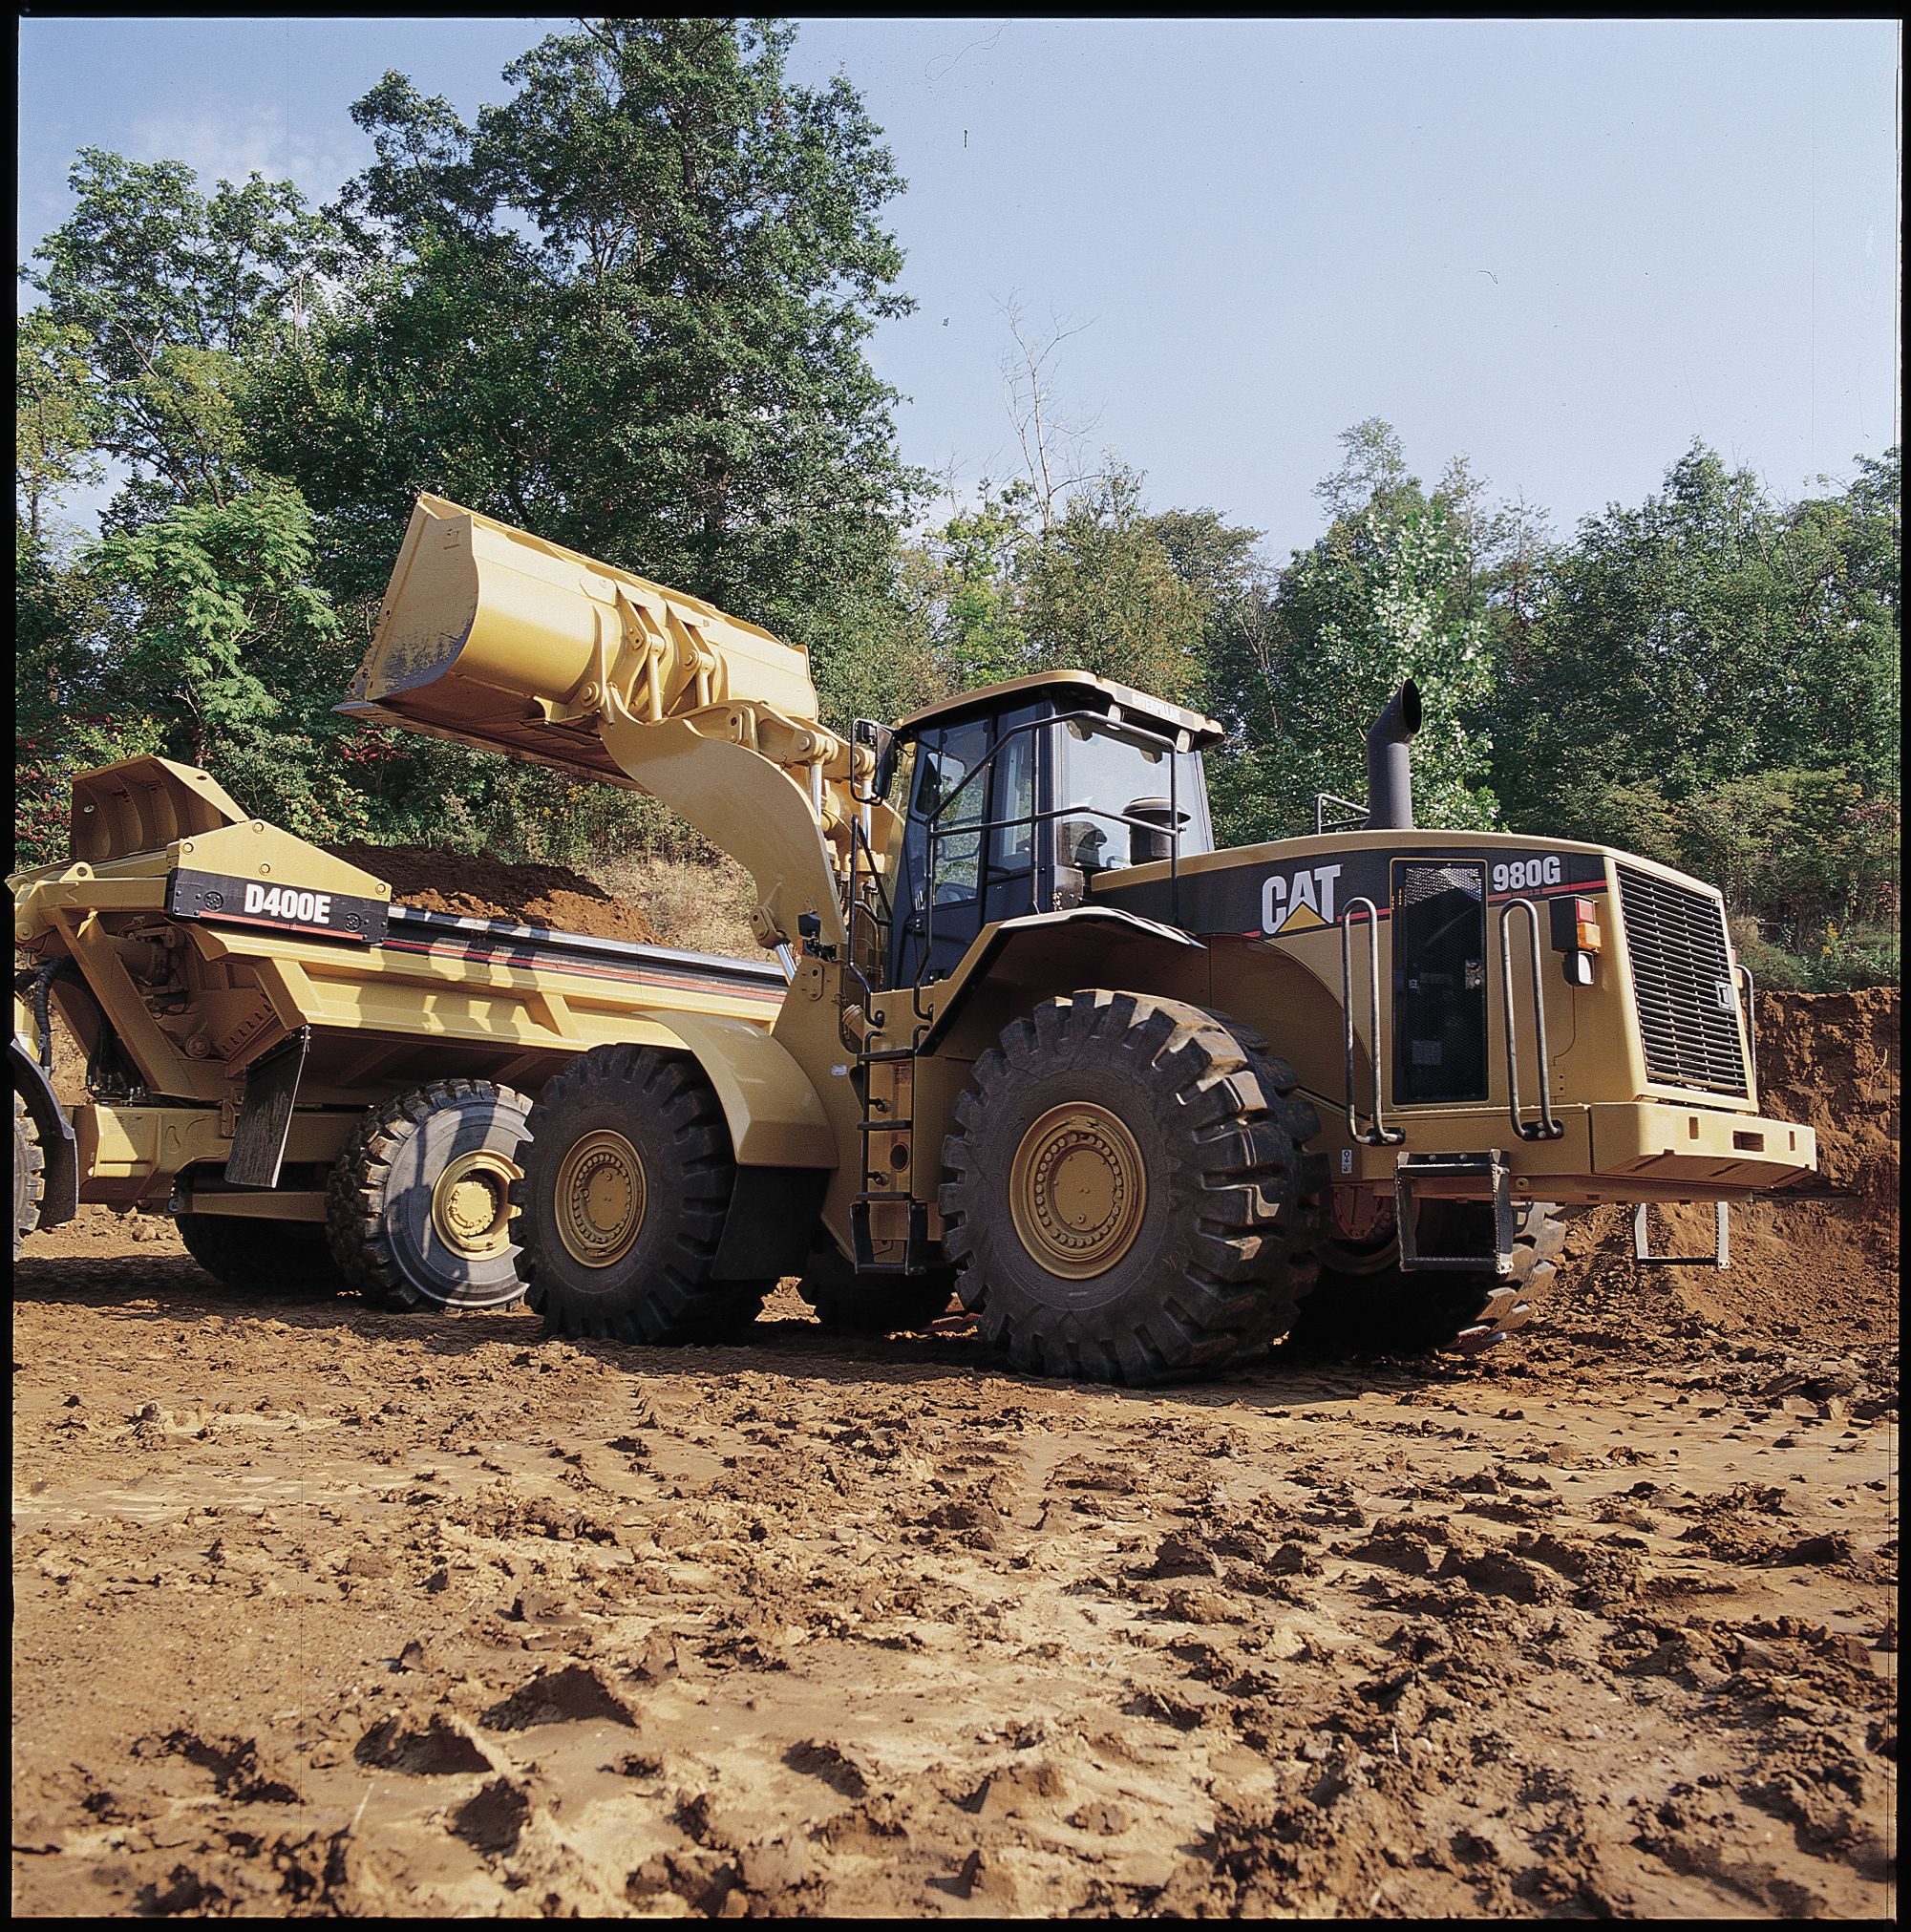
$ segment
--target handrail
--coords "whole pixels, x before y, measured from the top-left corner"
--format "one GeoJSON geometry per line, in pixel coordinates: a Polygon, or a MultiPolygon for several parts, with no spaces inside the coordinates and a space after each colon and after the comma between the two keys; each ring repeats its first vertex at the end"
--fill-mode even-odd
{"type": "Polygon", "coordinates": [[[1566,1130],[1552,1115],[1549,1062],[1538,910],[1530,899],[1516,898],[1502,907],[1499,920],[1503,1001],[1503,1024],[1507,1049],[1509,1113],[1515,1133],[1524,1141],[1550,1140],[1562,1137],[1566,1130]],[[1518,1050],[1515,1012],[1510,920],[1516,909],[1526,912],[1531,935],[1532,974],[1539,1076],[1539,1122],[1522,1121],[1518,1081],[1518,1050]]]}
{"type": "Polygon", "coordinates": [[[1343,1001],[1348,1129],[1351,1138],[1367,1145],[1398,1145],[1406,1140],[1404,1131],[1385,1127],[1383,1115],[1380,1028],[1378,911],[1372,900],[1359,895],[1345,905],[1338,923],[1342,936],[1343,1001]],[[1355,908],[1365,906],[1369,916],[1370,943],[1370,1031],[1372,1078],[1371,1129],[1360,1128],[1354,1092],[1355,1071],[1355,1032],[1352,1000],[1351,922],[1355,908]]]}
{"type": "Polygon", "coordinates": [[[1738,962],[1735,966],[1735,976],[1741,985],[1745,1041],[1748,1052],[1752,1095],[1755,1101],[1758,1091],[1758,1066],[1756,1033],[1755,985],[1750,968],[1738,962]]]}
{"type": "Polygon", "coordinates": [[[1329,805],[1346,808],[1348,817],[1337,818],[1332,829],[1338,832],[1364,826],[1370,815],[1366,805],[1329,793],[1317,793],[1315,800],[1315,836],[1324,836],[1328,829],[1327,822],[1327,809],[1329,805]]]}

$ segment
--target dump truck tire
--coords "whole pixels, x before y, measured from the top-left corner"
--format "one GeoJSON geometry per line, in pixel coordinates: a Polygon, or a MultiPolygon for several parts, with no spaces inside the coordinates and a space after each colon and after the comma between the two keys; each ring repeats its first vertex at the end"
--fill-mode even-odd
{"type": "Polygon", "coordinates": [[[944,1142],[945,1251],[962,1266],[957,1288],[988,1340],[1030,1372],[1143,1385],[1213,1371],[1281,1337],[1312,1281],[1310,1200],[1325,1175],[1304,1145],[1320,1128],[1312,1106],[1291,1097],[1294,1076],[1255,1035],[1191,1005],[1100,989],[1047,1001],[976,1063],[973,1085],[956,1103],[959,1130],[944,1142]]]}
{"type": "Polygon", "coordinates": [[[821,1327],[832,1333],[876,1336],[924,1330],[949,1309],[956,1288],[954,1268],[934,1268],[923,1275],[860,1274],[834,1246],[815,1256],[798,1284],[798,1294],[813,1309],[821,1327]]]}
{"type": "Polygon", "coordinates": [[[714,1091],[693,1058],[648,1048],[613,1044],[589,1050],[547,1084],[530,1116],[531,1141],[512,1198],[521,1210],[517,1265],[529,1303],[557,1333],[660,1345],[733,1339],[754,1324],[770,1283],[711,1280],[736,1175],[728,1130],[714,1091]]]}
{"type": "Polygon", "coordinates": [[[325,1229],[317,1223],[210,1214],[181,1213],[174,1217],[180,1239],[195,1262],[222,1284],[254,1293],[285,1289],[301,1290],[341,1285],[340,1276],[325,1240],[325,1229]]]}
{"type": "MultiPolygon", "coordinates": [[[[1512,1274],[1501,1278],[1488,1266],[1478,1271],[1403,1271],[1398,1265],[1398,1235],[1383,1234],[1362,1245],[1325,1242],[1320,1280],[1295,1325],[1294,1344],[1327,1352],[1423,1353],[1439,1350],[1477,1354],[1532,1322],[1563,1250],[1565,1224],[1550,1202],[1517,1208],[1512,1274]]],[[[1492,1208],[1484,1203],[1433,1201],[1425,1204],[1415,1229],[1421,1252],[1435,1254],[1484,1252],[1493,1246],[1492,1208]]]]}
{"type": "Polygon", "coordinates": [[[37,1229],[44,1191],[45,1158],[37,1129],[17,1088],[12,1097],[14,1140],[13,1174],[14,1222],[12,1255],[17,1262],[26,1240],[37,1229]]]}
{"type": "Polygon", "coordinates": [[[495,1309],[519,1301],[523,1291],[515,1267],[509,1190],[521,1176],[520,1152],[527,1135],[531,1102],[517,1091],[487,1080],[454,1078],[431,1083],[372,1108],[340,1156],[329,1178],[327,1237],[340,1271],[370,1304],[395,1312],[495,1309]]]}

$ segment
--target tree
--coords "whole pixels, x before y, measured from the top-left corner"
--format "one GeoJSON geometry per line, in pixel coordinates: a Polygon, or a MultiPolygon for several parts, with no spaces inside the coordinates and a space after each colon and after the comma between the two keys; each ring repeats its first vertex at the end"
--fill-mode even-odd
{"type": "Polygon", "coordinates": [[[98,447],[104,421],[96,392],[92,388],[83,332],[73,325],[59,323],[43,308],[19,317],[16,326],[16,508],[28,541],[37,544],[47,533],[47,515],[70,488],[96,483],[104,473],[98,447]]]}
{"type": "Polygon", "coordinates": [[[705,19],[599,21],[546,39],[505,71],[517,92],[469,125],[393,74],[352,109],[377,155],[337,210],[359,247],[361,280],[350,299],[331,303],[307,354],[287,361],[259,419],[262,444],[335,528],[335,588],[365,597],[393,553],[412,490],[424,484],[564,543],[702,595],[809,645],[831,636],[839,654],[864,599],[892,580],[897,520],[918,480],[896,457],[889,390],[870,371],[863,348],[874,322],[909,307],[894,287],[902,258],[879,213],[902,184],[849,81],[804,89],[783,72],[792,28],[705,19]]]}
{"type": "Polygon", "coordinates": [[[1289,836],[1312,828],[1315,795],[1363,796],[1365,729],[1404,677],[1412,676],[1424,690],[1426,722],[1414,750],[1415,816],[1432,825],[1491,825],[1497,810],[1487,775],[1491,743],[1484,716],[1492,674],[1476,535],[1476,498],[1463,466],[1430,499],[1408,470],[1396,433],[1376,417],[1343,433],[1344,462],[1316,490],[1335,514],[1327,532],[1306,551],[1295,553],[1271,600],[1251,597],[1244,606],[1255,626],[1213,660],[1223,713],[1242,728],[1242,743],[1222,764],[1216,790],[1221,822],[1236,839],[1289,836]]]}
{"type": "Polygon", "coordinates": [[[1201,681],[1200,652],[1210,601],[1200,586],[1181,576],[1141,503],[1141,476],[1111,456],[1100,478],[1075,496],[1044,540],[1032,547],[1027,561],[1026,626],[1038,667],[1082,669],[1178,702],[1194,694],[1201,681]]]}
{"type": "Polygon", "coordinates": [[[169,504],[204,500],[223,505],[259,475],[242,418],[240,394],[248,362],[298,335],[309,292],[335,257],[324,219],[308,213],[296,188],[253,174],[242,187],[222,180],[210,197],[201,194],[191,169],[179,162],[136,163],[100,149],[84,148],[69,176],[78,203],[70,219],[41,243],[25,278],[46,300],[27,320],[42,386],[59,372],[58,392],[83,401],[88,455],[126,465],[133,477],[115,516],[122,527],[169,504]]]}
{"type": "Polygon", "coordinates": [[[1053,365],[1062,343],[1090,326],[1071,323],[1051,314],[1048,333],[1038,335],[1027,319],[1018,298],[1013,292],[997,306],[1011,339],[999,363],[1006,404],[1024,463],[1026,497],[1044,540],[1051,534],[1067,494],[1094,481],[1100,473],[1089,453],[1089,440],[1097,418],[1066,412],[1058,404],[1053,385],[1053,365]]]}
{"type": "Polygon", "coordinates": [[[1544,566],[1542,606],[1518,657],[1503,663],[1497,723],[1497,778],[1521,823],[1601,837],[1585,777],[1623,783],[1648,777],[1674,803],[1764,771],[1844,769],[1873,785],[1896,784],[1898,732],[1897,455],[1861,471],[1859,485],[1845,497],[1782,509],[1749,471],[1729,472],[1715,454],[1697,443],[1667,471],[1664,490],[1634,511],[1612,504],[1602,518],[1589,518],[1544,566]]]}
{"type": "Polygon", "coordinates": [[[251,809],[305,836],[338,838],[365,829],[366,815],[342,751],[349,728],[329,711],[356,655],[325,594],[311,586],[312,537],[309,512],[294,491],[268,485],[218,504],[180,505],[132,532],[113,534],[81,561],[90,605],[41,655],[25,722],[53,750],[78,721],[127,726],[134,745],[207,768],[251,809]]]}

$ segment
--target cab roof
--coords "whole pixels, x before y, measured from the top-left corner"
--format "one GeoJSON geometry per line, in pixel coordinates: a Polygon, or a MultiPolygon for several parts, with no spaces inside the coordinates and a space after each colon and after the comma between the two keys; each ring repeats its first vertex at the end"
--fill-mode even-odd
{"type": "Polygon", "coordinates": [[[1150,726],[1185,740],[1187,749],[1203,749],[1222,741],[1225,730],[1211,718],[1127,686],[1080,669],[1062,669],[1034,674],[955,694],[924,708],[901,721],[895,729],[902,736],[917,736],[926,727],[957,722],[967,716],[998,711],[1013,696],[1053,695],[1059,710],[1090,710],[1150,726]]]}

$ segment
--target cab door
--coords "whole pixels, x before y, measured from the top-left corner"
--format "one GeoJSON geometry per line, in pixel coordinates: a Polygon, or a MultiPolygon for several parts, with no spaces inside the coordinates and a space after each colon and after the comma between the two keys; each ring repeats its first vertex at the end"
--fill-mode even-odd
{"type": "Polygon", "coordinates": [[[1025,707],[999,716],[985,715],[924,732],[916,745],[891,928],[890,985],[924,984],[952,970],[986,924],[1035,911],[1044,902],[1045,881],[1052,880],[1051,821],[1046,816],[1043,711],[1025,707]]]}

